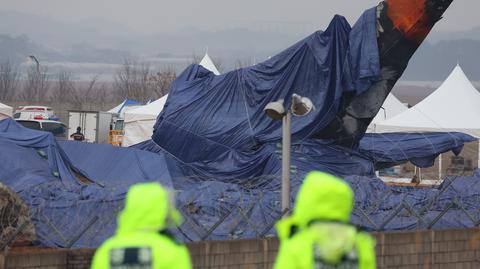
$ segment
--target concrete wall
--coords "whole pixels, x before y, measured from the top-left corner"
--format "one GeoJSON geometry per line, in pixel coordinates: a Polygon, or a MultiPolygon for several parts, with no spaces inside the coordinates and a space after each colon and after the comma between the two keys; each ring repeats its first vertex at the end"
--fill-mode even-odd
{"type": "Polygon", "coordinates": [[[267,239],[238,240],[232,241],[209,241],[190,244],[188,245],[192,259],[195,268],[202,269],[218,269],[222,268],[229,269],[238,269],[242,268],[257,269],[263,269],[272,268],[278,249],[278,240],[275,238],[271,238],[267,239]]]}
{"type": "Polygon", "coordinates": [[[408,232],[388,233],[381,233],[375,234],[377,241],[377,263],[379,268],[393,268],[397,269],[410,268],[480,268],[480,229],[475,228],[473,229],[460,229],[456,230],[408,232]]]}
{"type": "Polygon", "coordinates": [[[85,269],[90,267],[91,260],[95,250],[89,249],[77,249],[73,250],[51,249],[25,248],[20,249],[15,249],[11,251],[2,253],[4,254],[0,256],[0,269],[6,268],[25,269],[66,269],[85,269]]]}
{"type": "MultiPolygon", "coordinates": [[[[377,260],[378,268],[391,268],[395,269],[412,268],[480,268],[480,228],[468,229],[449,230],[439,231],[418,231],[387,233],[373,233],[377,240],[377,260]]],[[[188,244],[192,259],[195,268],[204,269],[222,268],[231,269],[249,268],[254,269],[268,269],[272,267],[278,248],[278,241],[274,238],[267,239],[238,240],[226,241],[208,241],[188,244]]],[[[3,253],[0,257],[0,268],[17,268],[22,269],[33,268],[50,269],[59,268],[78,269],[89,268],[90,261],[94,250],[83,249],[79,250],[31,249],[21,249],[3,253]]]]}

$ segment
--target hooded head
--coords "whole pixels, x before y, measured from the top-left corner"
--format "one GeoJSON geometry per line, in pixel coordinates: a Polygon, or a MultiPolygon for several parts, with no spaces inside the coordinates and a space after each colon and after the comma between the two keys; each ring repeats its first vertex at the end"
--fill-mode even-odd
{"type": "Polygon", "coordinates": [[[297,229],[303,229],[307,227],[309,223],[316,220],[321,221],[331,221],[348,223],[350,220],[350,214],[353,208],[353,192],[348,184],[332,175],[321,172],[314,171],[309,173],[306,177],[297,195],[292,216],[281,220],[277,224],[277,233],[281,240],[290,237],[294,226],[297,229]]]}
{"type": "Polygon", "coordinates": [[[328,221],[348,223],[350,219],[350,215],[354,204],[354,194],[348,184],[332,175],[321,172],[316,171],[308,173],[297,195],[295,207],[292,216],[284,219],[277,223],[277,231],[280,239],[288,238],[291,234],[293,227],[300,229],[306,228],[312,221],[328,221]]]}
{"type": "Polygon", "coordinates": [[[166,228],[168,219],[172,221],[177,225],[180,224],[181,219],[180,215],[173,206],[169,198],[169,192],[158,183],[142,183],[131,186],[126,196],[125,206],[123,210],[119,215],[118,220],[118,226],[117,233],[127,233],[135,231],[149,231],[154,232],[162,230],[166,228]]]}
{"type": "Polygon", "coordinates": [[[81,131],[81,127],[77,127],[77,129],[76,129],[79,134],[81,131]]]}
{"type": "Polygon", "coordinates": [[[348,223],[350,219],[350,215],[354,204],[354,196],[353,192],[347,183],[329,174],[321,172],[316,171],[308,173],[298,193],[294,210],[293,217],[300,228],[306,226],[310,222],[315,220],[326,221],[335,221],[348,223]]]}

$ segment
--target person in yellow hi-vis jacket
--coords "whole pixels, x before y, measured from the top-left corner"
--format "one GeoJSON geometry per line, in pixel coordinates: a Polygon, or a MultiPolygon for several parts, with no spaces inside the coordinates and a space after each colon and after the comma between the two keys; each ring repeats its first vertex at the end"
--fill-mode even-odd
{"type": "Polygon", "coordinates": [[[348,268],[371,269],[376,268],[375,253],[375,240],[366,233],[358,231],[355,226],[349,223],[350,215],[354,205],[354,196],[353,192],[347,183],[331,175],[320,172],[311,172],[307,176],[297,195],[296,204],[291,216],[283,219],[278,222],[276,227],[280,242],[279,252],[275,264],[274,269],[293,269],[348,268]]]}
{"type": "Polygon", "coordinates": [[[173,221],[175,225],[180,224],[181,219],[180,215],[173,205],[169,198],[169,193],[159,183],[144,183],[133,185],[127,193],[124,210],[118,215],[118,227],[115,235],[104,242],[96,252],[93,259],[91,269],[127,269],[131,268],[142,269],[166,269],[176,268],[180,269],[191,268],[191,263],[189,254],[187,248],[183,245],[178,243],[164,231],[167,227],[168,221],[173,221]]]}

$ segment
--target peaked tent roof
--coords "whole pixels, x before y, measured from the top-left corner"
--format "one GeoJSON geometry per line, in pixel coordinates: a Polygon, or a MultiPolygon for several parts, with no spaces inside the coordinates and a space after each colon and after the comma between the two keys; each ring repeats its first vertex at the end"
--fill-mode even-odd
{"type": "Polygon", "coordinates": [[[153,128],[156,122],[157,117],[163,109],[167,99],[169,95],[165,95],[159,99],[144,106],[139,107],[131,110],[125,111],[124,116],[124,134],[123,139],[122,146],[127,147],[137,144],[150,139],[153,133],[153,128]]]}
{"type": "Polygon", "coordinates": [[[13,108],[9,106],[2,103],[0,103],[0,120],[11,117],[13,113],[13,108]]]}
{"type": "Polygon", "coordinates": [[[207,52],[201,61],[200,61],[199,65],[200,65],[212,72],[216,75],[220,75],[220,73],[211,59],[208,54],[207,52]]]}
{"type": "Polygon", "coordinates": [[[471,83],[461,68],[458,64],[449,76],[438,89],[418,104],[406,111],[390,119],[378,124],[376,129],[383,132],[398,131],[459,131],[480,137],[480,94],[471,83]]]}
{"type": "Polygon", "coordinates": [[[133,106],[138,106],[142,104],[139,101],[130,99],[125,99],[124,101],[115,107],[111,109],[108,111],[106,112],[112,113],[121,114],[124,108],[126,107],[133,106]]]}
{"type": "Polygon", "coordinates": [[[133,109],[124,112],[124,118],[124,134],[123,139],[122,146],[127,147],[140,143],[146,140],[150,139],[153,133],[153,126],[155,125],[157,117],[163,109],[167,99],[169,95],[165,95],[159,99],[146,105],[133,109]]]}
{"type": "Polygon", "coordinates": [[[143,106],[139,107],[135,109],[131,110],[125,112],[125,123],[141,120],[147,120],[156,119],[156,118],[160,113],[162,111],[168,97],[168,94],[160,98],[155,101],[143,106]]]}
{"type": "Polygon", "coordinates": [[[398,115],[407,110],[409,108],[399,101],[391,92],[387,97],[380,110],[374,119],[373,118],[372,124],[377,124],[384,121],[394,117],[398,115]]]}

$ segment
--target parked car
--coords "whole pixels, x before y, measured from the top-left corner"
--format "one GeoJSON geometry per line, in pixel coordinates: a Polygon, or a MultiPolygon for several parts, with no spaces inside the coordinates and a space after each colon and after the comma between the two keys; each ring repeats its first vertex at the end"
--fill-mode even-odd
{"type": "Polygon", "coordinates": [[[63,123],[58,121],[48,120],[29,120],[15,119],[17,122],[27,128],[37,130],[44,131],[52,133],[55,137],[60,138],[66,138],[67,130],[67,126],[63,123]]]}
{"type": "Polygon", "coordinates": [[[45,106],[20,106],[15,112],[13,116],[14,119],[27,120],[58,120],[58,117],[56,117],[52,108],[45,106]]]}

